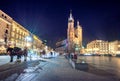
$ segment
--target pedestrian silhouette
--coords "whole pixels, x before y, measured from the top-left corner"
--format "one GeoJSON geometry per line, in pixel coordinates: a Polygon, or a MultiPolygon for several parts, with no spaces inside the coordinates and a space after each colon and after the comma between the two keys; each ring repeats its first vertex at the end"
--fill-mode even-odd
{"type": "Polygon", "coordinates": [[[14,56],[13,52],[13,48],[9,45],[6,51],[7,51],[7,55],[8,53],[10,57],[10,62],[13,62],[13,56],[14,56]]]}

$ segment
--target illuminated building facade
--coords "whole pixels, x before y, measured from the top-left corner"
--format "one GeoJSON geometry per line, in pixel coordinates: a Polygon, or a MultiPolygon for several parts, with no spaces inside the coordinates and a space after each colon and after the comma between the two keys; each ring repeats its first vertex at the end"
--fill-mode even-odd
{"type": "Polygon", "coordinates": [[[67,49],[66,50],[67,46],[67,39],[60,41],[56,43],[56,47],[55,51],[59,52],[60,53],[65,53],[67,49]]]}
{"type": "Polygon", "coordinates": [[[43,42],[39,39],[40,38],[30,32],[18,23],[15,21],[10,17],[2,11],[0,9],[0,52],[5,52],[6,50],[5,46],[10,45],[14,47],[15,46],[17,46],[23,48],[26,46],[27,46],[32,49],[38,50],[39,49],[43,46],[42,43],[43,42]],[[28,40],[27,37],[31,38],[31,40],[28,40]]]}
{"type": "Polygon", "coordinates": [[[34,51],[39,52],[39,51],[44,49],[44,47],[45,47],[40,39],[40,38],[35,35],[33,35],[33,43],[32,43],[33,45],[32,49],[33,47],[34,51]]]}
{"type": "Polygon", "coordinates": [[[26,40],[25,39],[28,35],[29,37],[29,31],[19,24],[17,22],[13,21],[12,24],[12,28],[11,29],[9,43],[7,43],[15,46],[22,47],[23,48],[26,44],[26,40]]]}
{"type": "Polygon", "coordinates": [[[109,54],[109,42],[107,41],[99,40],[95,40],[87,44],[87,50],[86,48],[87,53],[96,54],[109,54]]]}
{"type": "Polygon", "coordinates": [[[0,53],[6,52],[5,51],[5,46],[8,42],[8,41],[10,38],[10,32],[12,25],[12,23],[13,19],[6,14],[0,10],[0,53]]]}
{"type": "Polygon", "coordinates": [[[77,26],[75,29],[74,24],[74,20],[72,16],[72,13],[70,13],[70,17],[68,19],[68,26],[67,33],[68,47],[68,52],[71,52],[69,53],[74,52],[78,52],[79,54],[81,47],[82,49],[82,28],[79,24],[79,21],[77,21],[77,26]]]}
{"type": "Polygon", "coordinates": [[[120,41],[116,40],[116,41],[109,42],[109,53],[114,56],[119,55],[120,55],[120,41]]]}

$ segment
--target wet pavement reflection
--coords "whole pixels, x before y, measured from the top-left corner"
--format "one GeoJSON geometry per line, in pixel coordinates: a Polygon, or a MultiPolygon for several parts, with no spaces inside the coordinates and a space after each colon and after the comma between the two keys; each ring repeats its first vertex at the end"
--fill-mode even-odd
{"type": "Polygon", "coordinates": [[[42,60],[40,60],[39,63],[37,63],[31,66],[31,65],[24,69],[22,73],[19,75],[15,81],[32,81],[32,79],[34,79],[43,69],[42,68],[45,64],[46,66],[46,61],[42,60]]]}
{"type": "MultiPolygon", "coordinates": [[[[24,73],[32,72],[35,71],[36,69],[38,69],[37,65],[39,64],[39,61],[33,61],[31,62],[31,61],[28,61],[28,62],[14,63],[14,64],[7,64],[7,65],[3,66],[3,68],[0,68],[0,76],[2,76],[2,77],[0,77],[0,81],[15,81],[19,76],[21,76],[22,73],[24,74],[24,73]],[[7,66],[7,67],[4,66],[7,66]],[[6,68],[9,67],[9,68],[6,68]]],[[[39,70],[36,70],[39,71],[39,70]]]]}
{"type": "Polygon", "coordinates": [[[118,77],[119,79],[120,75],[120,58],[118,57],[114,57],[100,56],[80,56],[79,55],[78,60],[81,59],[85,60],[89,65],[90,66],[88,72],[99,75],[103,76],[107,76],[118,77]]]}

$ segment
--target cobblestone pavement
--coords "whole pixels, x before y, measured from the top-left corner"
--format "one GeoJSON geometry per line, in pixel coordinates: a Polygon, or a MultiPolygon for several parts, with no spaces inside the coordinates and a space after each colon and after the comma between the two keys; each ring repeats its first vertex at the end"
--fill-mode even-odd
{"type": "Polygon", "coordinates": [[[77,70],[72,68],[67,59],[64,58],[64,56],[59,56],[59,57],[51,59],[46,59],[46,62],[40,62],[40,64],[35,67],[30,67],[25,69],[23,73],[22,72],[16,80],[17,81],[119,81],[118,79],[113,77],[110,74],[109,77],[107,74],[108,74],[110,73],[107,73],[104,75],[104,73],[102,77],[102,75],[95,74],[91,72],[77,70]],[[105,75],[106,75],[107,75],[106,77],[105,75]]]}

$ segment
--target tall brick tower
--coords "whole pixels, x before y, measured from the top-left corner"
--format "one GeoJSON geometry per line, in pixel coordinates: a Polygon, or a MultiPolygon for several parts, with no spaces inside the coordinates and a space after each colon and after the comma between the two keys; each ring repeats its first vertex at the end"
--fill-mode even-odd
{"type": "Polygon", "coordinates": [[[74,44],[73,45],[74,41],[75,34],[74,31],[74,20],[72,16],[72,13],[70,11],[70,17],[68,19],[68,25],[67,34],[68,46],[68,50],[69,52],[73,52],[73,48],[74,44]]]}

